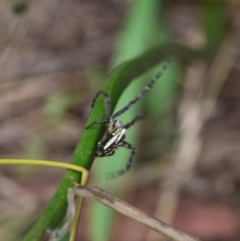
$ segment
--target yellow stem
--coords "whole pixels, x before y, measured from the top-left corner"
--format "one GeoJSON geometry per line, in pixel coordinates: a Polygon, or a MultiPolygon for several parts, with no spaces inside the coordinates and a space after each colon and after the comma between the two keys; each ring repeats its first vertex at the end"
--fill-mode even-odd
{"type": "MultiPolygon", "coordinates": [[[[70,234],[69,241],[74,241],[76,239],[76,235],[77,231],[78,223],[81,213],[82,206],[83,202],[83,197],[77,197],[76,206],[76,212],[72,225],[70,232],[70,234]]],[[[81,179],[81,183],[79,184],[83,185],[86,185],[88,180],[88,172],[85,177],[81,179]]]]}
{"type": "Polygon", "coordinates": [[[88,172],[89,171],[84,168],[73,164],[56,161],[41,160],[29,159],[0,159],[0,165],[32,165],[47,166],[56,167],[73,170],[78,172],[82,173],[82,180],[85,181],[87,180],[88,172]]]}

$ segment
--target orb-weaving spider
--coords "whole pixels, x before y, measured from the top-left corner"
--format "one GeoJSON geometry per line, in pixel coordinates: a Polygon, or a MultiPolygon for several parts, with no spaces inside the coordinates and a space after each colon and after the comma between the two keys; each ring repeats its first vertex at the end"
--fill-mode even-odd
{"type": "Polygon", "coordinates": [[[130,170],[135,152],[135,146],[132,145],[125,141],[126,136],[125,134],[126,130],[130,127],[137,121],[142,118],[139,116],[135,117],[132,121],[124,125],[123,125],[121,121],[114,119],[126,111],[151,89],[155,83],[163,74],[169,65],[171,61],[169,58],[162,67],[161,71],[142,89],[142,91],[137,94],[136,97],[127,104],[122,108],[112,115],[111,114],[111,101],[107,93],[103,91],[99,91],[93,101],[92,106],[93,107],[96,100],[99,95],[105,96],[105,103],[106,111],[104,120],[98,120],[90,124],[90,125],[85,128],[88,129],[94,125],[102,123],[106,123],[106,131],[100,141],[99,141],[97,146],[96,157],[100,157],[109,156],[113,155],[118,147],[124,147],[131,150],[131,153],[125,168],[120,170],[115,173],[111,173],[108,177],[113,178],[124,174],[130,170]]]}

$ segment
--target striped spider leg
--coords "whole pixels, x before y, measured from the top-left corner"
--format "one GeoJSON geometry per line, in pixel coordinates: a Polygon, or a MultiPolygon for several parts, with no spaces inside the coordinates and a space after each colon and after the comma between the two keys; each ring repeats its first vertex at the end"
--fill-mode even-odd
{"type": "Polygon", "coordinates": [[[92,106],[93,107],[96,100],[101,94],[105,99],[105,106],[106,110],[105,115],[105,119],[95,121],[85,128],[87,129],[91,128],[94,124],[106,123],[106,130],[103,136],[99,142],[98,141],[97,150],[95,156],[98,157],[110,156],[113,155],[118,147],[123,147],[132,150],[128,160],[127,164],[124,169],[119,170],[115,173],[111,173],[106,177],[110,178],[114,178],[118,176],[122,175],[129,171],[132,165],[132,161],[135,154],[135,146],[125,141],[126,137],[126,130],[134,124],[134,123],[139,120],[143,117],[138,116],[128,123],[124,125],[121,121],[116,119],[119,116],[125,112],[134,104],[138,101],[152,88],[155,83],[163,74],[169,65],[171,61],[170,58],[163,66],[160,72],[138,93],[134,99],[133,99],[122,108],[116,112],[111,116],[111,102],[110,98],[107,93],[103,91],[99,91],[93,101],[92,106]]]}

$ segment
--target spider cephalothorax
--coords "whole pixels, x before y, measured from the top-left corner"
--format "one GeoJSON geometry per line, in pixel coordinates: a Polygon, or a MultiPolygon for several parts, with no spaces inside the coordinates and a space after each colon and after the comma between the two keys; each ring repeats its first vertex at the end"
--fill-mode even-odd
{"type": "Polygon", "coordinates": [[[142,89],[142,91],[137,94],[137,96],[126,105],[118,111],[112,115],[110,114],[111,108],[111,101],[107,93],[100,91],[97,94],[92,104],[92,108],[98,96],[101,95],[105,98],[105,102],[106,110],[105,119],[96,121],[86,127],[88,129],[96,124],[102,123],[106,123],[106,131],[101,139],[98,143],[96,154],[97,157],[109,156],[113,155],[118,147],[124,147],[131,150],[131,153],[127,164],[125,168],[111,175],[110,177],[113,177],[121,175],[127,172],[131,168],[132,162],[133,157],[135,153],[135,147],[126,141],[125,142],[126,135],[125,137],[126,130],[130,127],[137,121],[142,118],[139,116],[135,117],[132,121],[124,125],[123,125],[121,121],[114,119],[126,111],[134,104],[145,94],[149,91],[157,80],[157,79],[161,77],[164,72],[167,68],[171,60],[168,60],[159,73],[142,89]]]}

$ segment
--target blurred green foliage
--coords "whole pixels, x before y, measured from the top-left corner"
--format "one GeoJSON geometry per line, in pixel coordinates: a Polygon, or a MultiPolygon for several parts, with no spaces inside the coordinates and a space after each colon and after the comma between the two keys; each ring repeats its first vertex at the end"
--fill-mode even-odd
{"type": "Polygon", "coordinates": [[[27,12],[30,2],[30,0],[9,0],[9,1],[11,5],[12,11],[16,14],[23,14],[27,12]]]}

